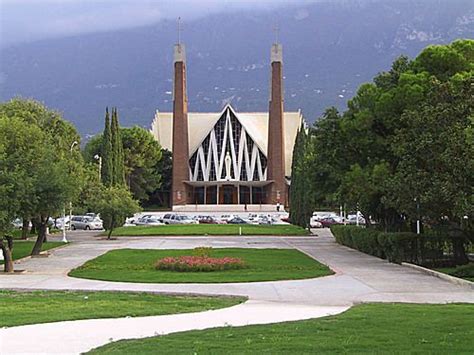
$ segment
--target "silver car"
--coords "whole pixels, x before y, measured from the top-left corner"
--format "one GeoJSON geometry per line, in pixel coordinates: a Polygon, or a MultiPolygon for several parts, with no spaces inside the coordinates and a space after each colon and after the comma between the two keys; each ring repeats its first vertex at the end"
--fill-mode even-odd
{"type": "Polygon", "coordinates": [[[166,224],[198,224],[198,221],[194,220],[189,217],[184,215],[170,214],[166,214],[163,218],[163,223],[166,224]]]}
{"type": "Polygon", "coordinates": [[[71,220],[71,229],[74,230],[80,229],[85,230],[99,230],[103,229],[103,224],[102,220],[96,217],[95,218],[88,216],[74,216],[71,220]]]}

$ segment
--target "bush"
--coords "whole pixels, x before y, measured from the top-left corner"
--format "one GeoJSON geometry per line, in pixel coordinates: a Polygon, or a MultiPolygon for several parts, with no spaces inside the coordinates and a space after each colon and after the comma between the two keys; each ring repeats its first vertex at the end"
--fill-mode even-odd
{"type": "Polygon", "coordinates": [[[456,267],[456,268],[451,274],[451,275],[462,278],[467,279],[474,279],[474,263],[471,263],[464,265],[456,267]]]}
{"type": "MultiPolygon", "coordinates": [[[[455,238],[430,232],[418,235],[414,233],[405,232],[403,233],[388,233],[379,231],[375,229],[370,229],[354,226],[349,226],[335,225],[330,228],[337,242],[341,244],[371,255],[386,259],[395,263],[407,262],[429,266],[454,265],[456,261],[453,254],[455,238]]],[[[468,242],[464,241],[466,248],[468,242]]]]}
{"type": "Polygon", "coordinates": [[[162,270],[184,272],[207,272],[241,269],[246,266],[243,260],[239,258],[228,257],[214,258],[207,256],[181,256],[179,257],[168,257],[161,259],[156,262],[155,267],[158,270],[162,270]]]}
{"type": "Polygon", "coordinates": [[[195,249],[194,247],[193,253],[195,256],[206,257],[210,257],[212,252],[212,247],[196,247],[195,249]]]}

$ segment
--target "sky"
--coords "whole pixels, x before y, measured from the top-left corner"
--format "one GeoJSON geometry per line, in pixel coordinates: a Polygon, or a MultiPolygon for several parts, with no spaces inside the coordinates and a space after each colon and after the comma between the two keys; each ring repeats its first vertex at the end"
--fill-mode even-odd
{"type": "Polygon", "coordinates": [[[272,9],[283,6],[298,5],[318,0],[0,0],[0,46],[7,46],[13,44],[57,37],[62,37],[79,34],[109,31],[148,25],[164,20],[171,20],[181,17],[184,23],[193,19],[215,13],[239,10],[259,10],[272,9]]]}

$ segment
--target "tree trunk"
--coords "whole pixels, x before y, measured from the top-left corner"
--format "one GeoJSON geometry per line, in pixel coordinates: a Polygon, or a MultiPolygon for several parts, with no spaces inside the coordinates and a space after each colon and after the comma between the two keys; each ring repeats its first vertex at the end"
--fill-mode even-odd
{"type": "Polygon", "coordinates": [[[27,239],[29,232],[29,219],[25,218],[23,218],[22,223],[22,232],[21,239],[27,239]]]}
{"type": "Polygon", "coordinates": [[[107,239],[109,240],[111,239],[111,235],[113,230],[115,221],[114,220],[114,216],[112,216],[110,223],[108,235],[107,239]]]}
{"type": "Polygon", "coordinates": [[[8,273],[12,273],[14,272],[14,268],[12,255],[13,245],[13,241],[12,237],[8,236],[5,236],[6,242],[2,239],[0,241],[0,250],[2,251],[4,258],[4,272],[8,273]]]}
{"type": "MultiPolygon", "coordinates": [[[[468,263],[469,259],[466,252],[465,245],[466,240],[461,226],[456,223],[452,222],[449,225],[449,230],[448,235],[452,238],[453,248],[453,255],[454,261],[456,265],[463,265],[468,263]]],[[[451,219],[454,220],[454,218],[451,219]]]]}
{"type": "Polygon", "coordinates": [[[40,222],[37,227],[38,229],[38,236],[32,251],[30,255],[39,255],[42,249],[42,245],[46,240],[46,236],[47,224],[48,218],[44,218],[42,216],[40,222]]]}
{"type": "Polygon", "coordinates": [[[464,242],[463,238],[455,237],[453,239],[453,255],[456,265],[463,265],[468,263],[469,259],[466,253],[464,246],[464,242]]]}

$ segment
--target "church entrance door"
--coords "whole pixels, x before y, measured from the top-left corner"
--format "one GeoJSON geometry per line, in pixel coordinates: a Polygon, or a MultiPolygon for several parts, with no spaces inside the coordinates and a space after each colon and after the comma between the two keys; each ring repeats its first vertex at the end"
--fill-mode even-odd
{"type": "Polygon", "coordinates": [[[222,187],[221,185],[220,198],[220,204],[237,204],[237,189],[235,186],[231,185],[223,185],[222,187]]]}

